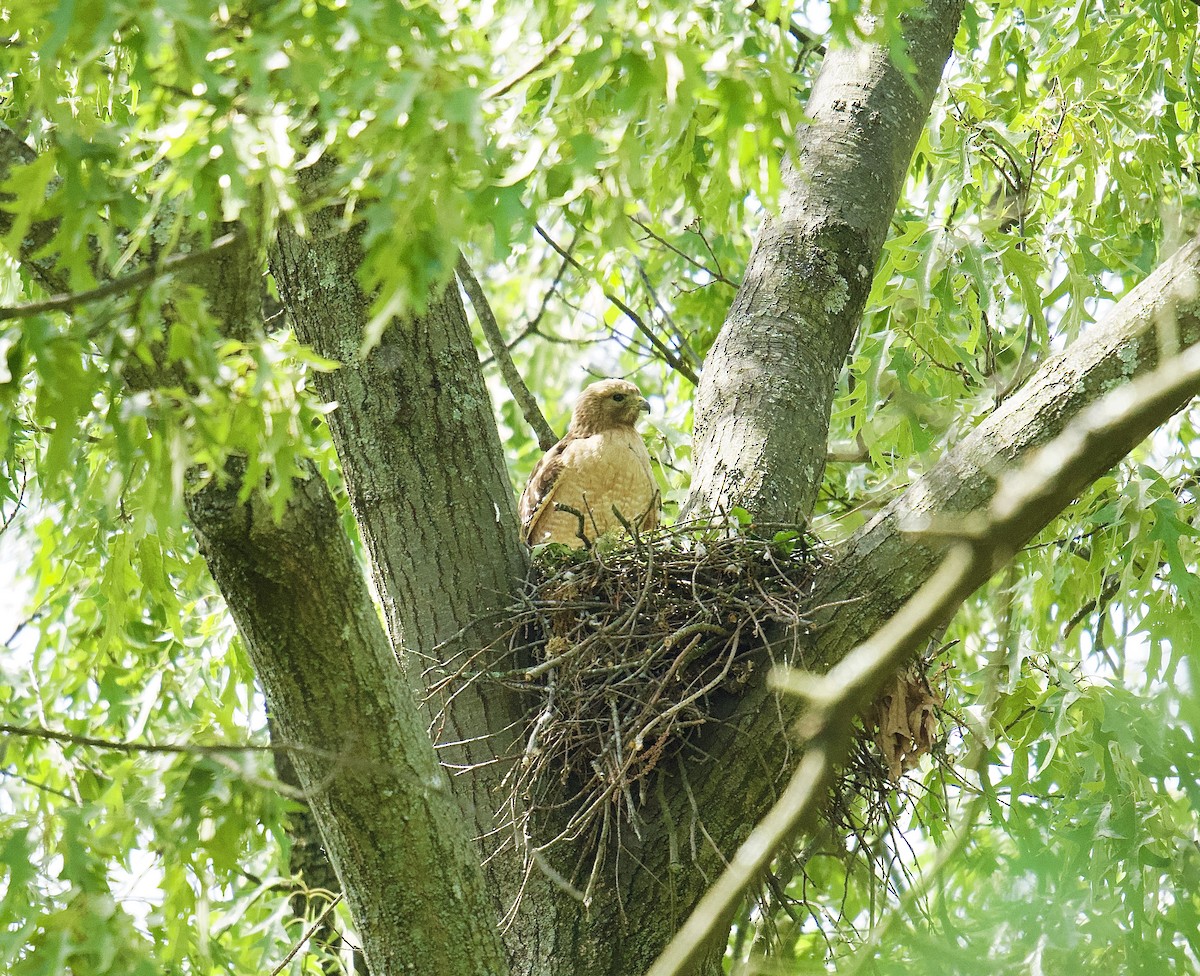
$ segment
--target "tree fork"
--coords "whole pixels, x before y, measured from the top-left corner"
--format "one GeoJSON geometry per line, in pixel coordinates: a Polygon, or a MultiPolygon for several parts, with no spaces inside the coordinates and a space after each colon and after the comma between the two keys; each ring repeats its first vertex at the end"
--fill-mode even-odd
{"type": "MultiPolygon", "coordinates": [[[[508,916],[520,894],[518,909],[507,921],[504,940],[514,972],[547,973],[571,952],[566,947],[579,906],[572,903],[513,848],[525,840],[512,836],[519,819],[508,809],[503,779],[509,763],[519,755],[528,699],[492,682],[455,680],[449,700],[426,691],[459,672],[487,671],[483,653],[527,571],[528,551],[519,540],[515,502],[490,401],[458,289],[452,280],[430,294],[424,311],[391,321],[373,349],[362,347],[371,302],[357,281],[363,257],[360,227],[344,228],[339,208],[313,211],[304,237],[284,226],[270,254],[271,268],[299,337],[339,367],[314,379],[321,396],[337,405],[328,419],[354,515],[367,550],[393,649],[414,691],[423,698],[421,714],[438,744],[438,758],[453,773],[451,783],[465,822],[479,839],[477,857],[486,858],[492,920],[508,916]],[[510,849],[489,858],[506,840],[510,849]]],[[[319,198],[322,165],[298,174],[308,198],[319,198]]]]}
{"type": "MultiPolygon", "coordinates": [[[[302,747],[291,755],[363,941],[371,971],[385,974],[414,964],[422,971],[484,976],[507,971],[478,859],[409,687],[396,663],[356,557],[327,486],[315,471],[299,482],[278,523],[258,493],[240,502],[244,461],[232,459],[224,476],[187,495],[186,504],[211,572],[242,635],[270,705],[272,724],[302,747]],[[331,747],[347,755],[341,765],[320,756],[331,747]]],[[[188,279],[205,290],[212,309],[229,335],[248,336],[260,330],[261,269],[244,234],[234,245],[187,271],[188,279]]],[[[54,229],[49,223],[34,223],[23,240],[22,257],[45,288],[66,290],[52,256],[40,252],[54,229]]],[[[36,154],[9,129],[0,126],[0,179],[11,166],[30,163],[36,154]]],[[[142,365],[126,380],[137,387],[154,385],[162,375],[142,365]]],[[[11,216],[0,208],[0,232],[11,228],[11,216]]]]}

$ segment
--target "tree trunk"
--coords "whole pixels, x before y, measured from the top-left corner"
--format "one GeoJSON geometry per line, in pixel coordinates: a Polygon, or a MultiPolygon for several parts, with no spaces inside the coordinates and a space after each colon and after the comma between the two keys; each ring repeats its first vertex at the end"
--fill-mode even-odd
{"type": "Polygon", "coordinates": [[[355,555],[324,482],[316,472],[294,484],[294,495],[278,524],[259,494],[239,502],[242,463],[231,462],[227,479],[188,495],[188,509],[205,555],[246,644],[281,737],[297,747],[291,756],[325,841],[374,973],[427,972],[484,975],[504,972],[505,965],[473,847],[408,686],[395,662],[355,555]]]}
{"type": "MultiPolygon", "coordinates": [[[[423,668],[453,668],[492,633],[486,613],[502,608],[523,567],[498,443],[457,292],[434,295],[423,318],[394,323],[366,357],[358,355],[368,303],[356,283],[362,248],[353,233],[341,233],[332,217],[315,214],[310,235],[301,239],[283,230],[271,265],[301,338],[343,367],[318,380],[324,397],[338,402],[331,424],[355,514],[367,546],[393,640],[415,683],[423,668]]],[[[732,494],[713,468],[699,463],[695,495],[701,505],[736,501],[778,514],[805,511],[819,481],[821,464],[803,462],[803,453],[822,459],[833,381],[858,320],[889,219],[954,34],[959,4],[941,2],[910,24],[910,50],[920,69],[917,95],[877,44],[831,54],[809,111],[818,119],[800,138],[817,153],[791,172],[783,217],[760,238],[741,296],[714,352],[719,377],[732,357],[739,363],[730,384],[701,388],[701,408],[713,446],[706,456],[718,461],[721,472],[744,470],[732,494]],[[779,404],[800,402],[821,421],[801,424],[798,436],[764,422],[779,404]],[[811,168],[823,186],[820,220],[807,216],[811,168]],[[810,383],[822,388],[804,400],[797,393],[810,383]],[[762,376],[784,377],[776,394],[762,376]],[[874,190],[860,207],[865,180],[874,190]],[[853,164],[837,163],[852,150],[853,164]],[[848,214],[835,213],[839,198],[848,214]]],[[[587,910],[537,870],[528,873],[521,907],[504,934],[513,971],[532,974],[634,974],[647,967],[761,809],[729,801],[693,804],[688,771],[664,782],[664,801],[644,837],[611,838],[593,902],[587,910]]],[[[521,722],[524,703],[482,682],[457,695],[438,735],[463,747],[440,755],[472,768],[454,778],[465,813],[484,838],[504,821],[494,819],[504,766],[494,761],[514,746],[509,724],[521,722]]],[[[508,854],[487,864],[497,908],[503,913],[522,882],[523,861],[508,854]]],[[[770,783],[785,770],[748,761],[739,742],[733,764],[770,783]]],[[[585,848],[564,846],[548,855],[559,874],[569,874],[585,848]]],[[[703,972],[719,972],[723,939],[718,935],[703,972]]],[[[321,177],[313,173],[306,188],[314,193],[321,177]]]]}
{"type": "Polygon", "coordinates": [[[797,159],[785,166],[780,212],[762,228],[725,324],[709,352],[696,394],[693,481],[687,509],[712,513],[740,505],[764,522],[803,522],[810,514],[823,477],[831,403],[837,378],[858,327],[890,221],[957,30],[963,0],[933,0],[907,15],[903,38],[916,72],[911,75],[894,64],[887,45],[858,43],[828,52],[805,110],[810,121],[797,130],[797,159]]]}
{"type": "MultiPolygon", "coordinates": [[[[362,355],[363,330],[369,304],[356,279],[363,252],[357,230],[341,230],[338,212],[315,213],[305,238],[283,229],[271,256],[273,272],[300,338],[340,367],[316,379],[322,396],[338,405],[328,418],[355,517],[367,549],[393,647],[415,691],[425,698],[423,712],[466,819],[485,858],[502,846],[506,853],[486,860],[495,918],[506,918],[505,941],[514,972],[547,974],[568,953],[555,931],[555,919],[566,910],[563,932],[570,931],[576,907],[539,872],[529,871],[503,779],[520,750],[527,710],[537,703],[482,677],[495,664],[483,653],[526,573],[528,552],[518,538],[515,502],[477,354],[456,285],[433,294],[423,314],[391,322],[375,348],[362,355]]],[[[316,194],[321,173],[310,174],[304,185],[309,194],[316,194]]],[[[504,658],[498,665],[509,669],[516,663],[504,658]]]]}

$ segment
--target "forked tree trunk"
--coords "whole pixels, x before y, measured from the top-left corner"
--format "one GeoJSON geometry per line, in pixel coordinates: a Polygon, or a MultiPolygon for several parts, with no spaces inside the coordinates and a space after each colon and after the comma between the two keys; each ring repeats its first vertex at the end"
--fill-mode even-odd
{"type": "MultiPolygon", "coordinates": [[[[213,573],[236,619],[283,737],[304,747],[293,755],[376,976],[404,972],[538,976],[634,976],[644,970],[764,808],[789,764],[786,703],[775,703],[760,681],[698,745],[704,750],[665,774],[641,839],[624,833],[622,850],[612,849],[592,905],[587,909],[539,870],[531,872],[520,909],[500,934],[498,920],[525,880],[521,858],[508,853],[479,866],[504,821],[502,778],[530,704],[484,681],[471,686],[444,712],[439,699],[422,702],[427,686],[480,650],[525,568],[498,437],[457,292],[435,294],[425,315],[393,324],[375,351],[358,355],[368,304],[356,283],[360,243],[317,214],[309,238],[283,232],[272,255],[272,268],[300,335],[342,366],[317,382],[338,406],[330,422],[385,617],[386,634],[336,506],[318,475],[301,480],[279,523],[257,496],[239,501],[239,465],[192,496],[188,506],[213,573]],[[441,768],[426,730],[432,721],[451,775],[441,768]]],[[[695,510],[739,504],[765,519],[804,519],[820,482],[834,379],[852,339],[895,201],[955,32],[961,0],[934,0],[904,28],[916,84],[891,66],[882,47],[860,42],[828,55],[778,219],[763,229],[732,312],[706,367],[697,402],[695,510]]],[[[1069,348],[847,546],[819,588],[823,598],[861,597],[851,610],[828,615],[814,648],[824,660],[836,660],[925,579],[938,556],[901,536],[904,513],[961,512],[984,501],[996,472],[1054,434],[1100,391],[1148,368],[1156,358],[1154,315],[1168,303],[1177,317],[1180,345],[1200,340],[1200,302],[1183,287],[1200,263],[1200,247],[1185,249],[1126,304],[1118,321],[1069,348]]],[[[231,277],[219,266],[202,283],[233,329],[244,327],[245,297],[258,272],[231,277]]],[[[29,154],[8,136],[0,140],[0,173],[29,154]]],[[[717,932],[699,976],[718,973],[724,932],[717,932]]],[[[563,875],[584,851],[562,848],[549,861],[563,875]]],[[[1096,458],[1097,476],[1131,445],[1113,445],[1113,455],[1096,458]]],[[[44,244],[46,228],[34,225],[27,253],[44,244]]]]}

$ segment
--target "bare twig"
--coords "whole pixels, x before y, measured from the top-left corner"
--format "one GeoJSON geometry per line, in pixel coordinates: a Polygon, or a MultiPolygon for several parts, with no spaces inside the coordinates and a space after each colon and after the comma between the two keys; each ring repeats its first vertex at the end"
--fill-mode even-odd
{"type": "Polygon", "coordinates": [[[710,255],[714,260],[714,270],[702,262],[683,251],[660,235],[641,219],[630,214],[629,219],[655,241],[713,279],[714,282],[719,282],[735,289],[740,288],[740,283],[725,276],[710,246],[698,229],[691,231],[700,237],[710,255]]]}
{"type": "Polygon", "coordinates": [[[75,307],[126,293],[164,276],[175,273],[189,267],[209,261],[237,243],[243,236],[241,232],[234,232],[219,237],[207,249],[172,256],[153,266],[110,281],[88,291],[57,295],[42,301],[4,308],[0,308],[0,321],[25,318],[47,312],[66,311],[75,307]]]}
{"type": "MultiPolygon", "coordinates": [[[[813,53],[824,54],[826,50],[822,38],[818,35],[809,31],[797,24],[789,18],[785,28],[790,35],[801,45],[803,54],[813,53]]],[[[765,4],[760,0],[754,0],[746,9],[777,26],[782,26],[779,21],[767,15],[765,4]]]]}
{"type": "MultiPolygon", "coordinates": [[[[698,382],[697,374],[692,366],[666,345],[642,319],[630,307],[614,294],[602,288],[602,293],[631,321],[668,365],[694,384],[698,382]]],[[[535,224],[535,230],[556,252],[580,272],[594,279],[594,275],[555,241],[539,224],[535,224]]]]}
{"type": "MultiPolygon", "coordinates": [[[[505,345],[510,351],[531,335],[535,335],[553,342],[576,342],[580,340],[570,340],[560,337],[546,334],[540,331],[540,324],[545,315],[569,264],[568,259],[560,259],[557,271],[539,303],[537,312],[524,325],[516,336],[505,345]]],[[[569,255],[574,250],[579,234],[578,229],[566,249],[569,255]]],[[[480,361],[485,367],[491,364],[492,357],[488,357],[480,361]]]]}
{"type": "Polygon", "coordinates": [[[549,450],[559,439],[547,422],[531,392],[518,371],[505,343],[493,311],[479,282],[464,255],[460,251],[456,272],[475,309],[482,330],[506,384],[520,408],[525,419],[533,430],[543,451],[549,450]]]}
{"type": "Polygon", "coordinates": [[[291,949],[278,966],[271,970],[269,976],[279,976],[295,956],[314,934],[324,923],[329,914],[333,911],[343,898],[342,893],[338,893],[325,908],[321,914],[305,932],[301,938],[291,949]]]}
{"type": "Polygon", "coordinates": [[[582,26],[591,15],[594,9],[594,4],[588,3],[579,8],[575,16],[565,29],[552,40],[536,61],[496,84],[484,90],[481,97],[488,99],[502,97],[531,75],[547,65],[576,31],[582,26]]]}
{"type": "Polygon", "coordinates": [[[670,327],[674,335],[680,351],[683,357],[696,366],[702,361],[691,346],[688,336],[678,325],[669,311],[660,299],[654,285],[640,260],[636,262],[640,278],[654,305],[670,327]]]}
{"type": "Polygon", "coordinates": [[[165,744],[112,740],[70,733],[39,726],[19,726],[0,722],[0,734],[50,741],[127,753],[214,755],[224,755],[249,752],[281,752],[303,753],[328,758],[339,758],[340,754],[334,751],[293,743],[272,743],[268,744],[236,743],[200,744],[193,743],[165,744]]]}
{"type": "Polygon", "coordinates": [[[28,476],[24,461],[18,460],[20,471],[20,484],[12,511],[4,516],[0,526],[0,534],[8,530],[24,506],[25,495],[28,484],[28,476]]]}
{"type": "Polygon", "coordinates": [[[9,769],[0,768],[0,776],[14,779],[36,789],[52,794],[73,802],[77,802],[77,798],[66,792],[50,786],[42,782],[34,780],[9,769]]]}

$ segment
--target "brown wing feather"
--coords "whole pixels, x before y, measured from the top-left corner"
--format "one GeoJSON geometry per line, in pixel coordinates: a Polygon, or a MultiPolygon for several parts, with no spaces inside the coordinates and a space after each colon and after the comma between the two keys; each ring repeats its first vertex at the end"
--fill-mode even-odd
{"type": "Polygon", "coordinates": [[[572,438],[569,436],[562,439],[543,455],[534,469],[520,498],[518,510],[521,523],[521,539],[526,542],[534,535],[539,519],[550,507],[558,480],[563,468],[562,455],[572,438]]]}
{"type": "Polygon", "coordinates": [[[656,488],[650,505],[642,521],[641,528],[644,531],[650,531],[658,527],[659,521],[659,513],[661,506],[661,492],[656,488]]]}

